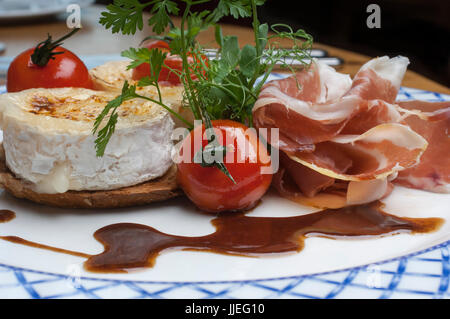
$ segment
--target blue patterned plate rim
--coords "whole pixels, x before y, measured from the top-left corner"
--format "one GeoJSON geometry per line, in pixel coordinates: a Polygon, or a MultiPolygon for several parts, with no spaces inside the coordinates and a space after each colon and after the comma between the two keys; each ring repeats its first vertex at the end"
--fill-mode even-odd
{"type": "MultiPolygon", "coordinates": [[[[82,276],[77,277],[82,280],[88,280],[112,282],[131,282],[136,283],[159,284],[210,284],[233,283],[242,283],[259,282],[283,280],[302,278],[307,278],[344,272],[360,270],[375,265],[380,265],[406,259],[426,253],[443,247],[450,246],[450,240],[449,240],[442,243],[408,254],[381,261],[369,263],[363,265],[335,270],[302,275],[298,275],[279,277],[265,278],[242,280],[203,281],[156,281],[134,280],[119,279],[82,276]]],[[[37,274],[50,275],[62,278],[69,277],[71,276],[61,274],[35,270],[27,268],[13,266],[1,263],[0,266],[8,269],[32,272],[37,274]]]]}

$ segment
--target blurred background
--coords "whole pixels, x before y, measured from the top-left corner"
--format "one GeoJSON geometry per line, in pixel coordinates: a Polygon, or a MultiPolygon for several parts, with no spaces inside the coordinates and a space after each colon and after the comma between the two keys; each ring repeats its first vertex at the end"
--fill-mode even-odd
{"type": "MultiPolygon", "coordinates": [[[[288,24],[295,29],[302,28],[313,36],[315,41],[372,56],[388,55],[392,56],[399,55],[408,56],[413,62],[409,68],[435,81],[450,87],[450,0],[383,0],[379,1],[353,0],[267,0],[264,6],[260,8],[258,13],[261,21],[271,24],[280,23],[288,24]],[[366,12],[370,3],[378,4],[381,9],[381,28],[369,29],[366,24],[367,17],[371,14],[366,12]]],[[[251,27],[251,20],[241,19],[238,23],[251,27]]],[[[236,20],[231,18],[222,20],[226,22],[236,24],[236,20]]],[[[99,0],[95,2],[106,4],[113,1],[107,0],[99,0]]],[[[211,8],[211,4],[205,4],[199,8],[211,8]]]]}
{"type": "MultiPolygon", "coordinates": [[[[280,23],[288,24],[295,29],[302,28],[312,35],[316,42],[359,53],[372,57],[384,55],[403,55],[409,57],[412,62],[409,69],[445,86],[450,87],[450,0],[381,0],[377,1],[355,0],[267,0],[264,6],[260,8],[258,13],[261,21],[271,24],[280,23]],[[381,28],[368,28],[366,22],[368,15],[367,8],[370,3],[376,3],[381,9],[381,28]]],[[[48,16],[39,21],[25,23],[0,19],[0,41],[8,45],[3,55],[14,55],[36,41],[37,33],[41,37],[47,33],[62,35],[63,20],[48,16]]],[[[83,45],[79,52],[83,54],[119,52],[127,45],[138,45],[138,39],[131,43],[128,36],[114,35],[115,39],[121,39],[118,43],[105,39],[112,36],[109,30],[104,30],[98,23],[98,16],[93,16],[101,11],[85,10],[83,29],[76,37],[83,45]],[[95,50],[92,46],[98,46],[95,50]]],[[[74,0],[0,0],[0,18],[2,17],[1,4],[17,6],[21,3],[31,2],[35,5],[39,4],[65,1],[70,2],[74,0]]],[[[231,18],[221,22],[251,28],[251,21],[247,19],[235,20],[231,18]]],[[[113,0],[76,0],[81,2],[105,5],[113,0]]],[[[213,0],[211,4],[200,5],[199,10],[212,9],[217,2],[213,0]]],[[[180,4],[180,0],[172,0],[180,4]]]]}
{"type": "Polygon", "coordinates": [[[311,33],[316,41],[372,56],[387,55],[406,55],[413,61],[411,69],[447,86],[450,84],[450,0],[384,0],[380,1],[348,0],[332,0],[297,1],[268,0],[266,4],[260,11],[261,19],[271,24],[276,23],[286,23],[297,28],[302,28],[311,33]],[[371,2],[379,5],[381,9],[381,28],[369,29],[366,24],[366,19],[371,14],[366,12],[366,8],[371,2]],[[297,3],[294,9],[289,3],[297,3]]]}

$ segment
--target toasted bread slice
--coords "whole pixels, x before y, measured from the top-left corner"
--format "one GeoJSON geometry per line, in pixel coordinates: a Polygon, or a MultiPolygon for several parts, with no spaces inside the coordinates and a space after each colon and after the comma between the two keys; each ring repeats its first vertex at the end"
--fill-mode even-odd
{"type": "Polygon", "coordinates": [[[3,146],[0,143],[0,186],[17,198],[23,198],[40,204],[65,208],[114,208],[145,205],[154,202],[162,201],[179,196],[183,193],[178,187],[176,181],[176,166],[174,165],[161,177],[157,179],[136,185],[113,190],[101,191],[68,191],[63,193],[49,194],[41,194],[32,190],[30,183],[16,177],[7,167],[5,162],[3,146]]]}

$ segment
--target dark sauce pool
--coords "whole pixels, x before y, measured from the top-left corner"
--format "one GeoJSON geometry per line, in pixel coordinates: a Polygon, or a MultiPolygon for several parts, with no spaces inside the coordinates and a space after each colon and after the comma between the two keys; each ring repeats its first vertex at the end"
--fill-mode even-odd
{"type": "Polygon", "coordinates": [[[9,221],[15,218],[15,216],[16,216],[14,212],[9,210],[0,210],[0,223],[8,222],[9,221]]]}
{"type": "Polygon", "coordinates": [[[94,232],[94,237],[104,245],[104,251],[97,255],[90,255],[34,243],[14,236],[4,236],[0,238],[12,242],[29,246],[87,258],[84,266],[87,271],[107,273],[125,272],[129,269],[147,267],[151,267],[155,264],[157,256],[164,250],[169,249],[195,250],[243,256],[262,256],[268,254],[276,254],[298,252],[304,248],[304,241],[307,236],[323,236],[328,238],[371,236],[380,236],[402,232],[415,233],[425,233],[435,231],[442,225],[444,220],[440,218],[407,218],[390,215],[382,210],[383,205],[379,200],[372,203],[335,209],[328,209],[306,215],[290,217],[250,217],[242,213],[224,213],[217,216],[212,222],[216,229],[214,233],[199,237],[189,237],[166,234],[146,225],[130,223],[119,223],[106,226],[94,232]]]}

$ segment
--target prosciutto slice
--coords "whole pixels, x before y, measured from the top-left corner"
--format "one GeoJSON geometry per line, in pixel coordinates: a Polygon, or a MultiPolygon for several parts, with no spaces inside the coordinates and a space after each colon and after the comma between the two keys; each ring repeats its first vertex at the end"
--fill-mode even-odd
{"type": "Polygon", "coordinates": [[[398,177],[395,181],[398,185],[442,193],[450,193],[450,102],[435,102],[413,101],[398,102],[400,112],[404,112],[406,116],[404,122],[416,132],[425,138],[429,143],[428,147],[417,165],[399,172],[398,177]]]}
{"type": "Polygon", "coordinates": [[[281,158],[281,169],[274,180],[275,187],[288,198],[304,201],[306,197],[308,204],[321,207],[335,207],[372,201],[387,195],[392,189],[390,181],[400,171],[415,165],[428,145],[427,141],[403,122],[405,111],[396,105],[395,100],[409,61],[403,57],[381,57],[370,61],[363,66],[352,81],[348,76],[338,73],[333,69],[316,62],[307,70],[285,79],[270,82],[265,85],[253,110],[254,124],[256,128],[279,128],[279,142],[272,139],[270,135],[265,137],[273,145],[278,145],[283,154],[281,158]]]}
{"type": "Polygon", "coordinates": [[[300,151],[311,149],[311,145],[329,140],[343,131],[344,134],[360,134],[378,124],[399,121],[401,117],[395,106],[390,103],[394,101],[393,95],[397,93],[406,68],[409,62],[407,58],[401,57],[390,59],[386,56],[371,61],[362,67],[355,77],[353,83],[348,75],[340,74],[330,67],[318,62],[313,63],[307,71],[300,72],[296,75],[285,79],[272,81],[266,84],[254,106],[253,113],[254,125],[258,128],[279,128],[280,150],[300,151]],[[367,99],[366,97],[375,97],[379,95],[380,99],[367,99]],[[383,101],[387,96],[389,101],[383,101]]]}
{"type": "Polygon", "coordinates": [[[282,152],[280,159],[282,164],[281,168],[275,175],[273,179],[273,185],[282,196],[298,203],[319,208],[339,208],[347,205],[351,205],[369,202],[389,195],[393,188],[392,184],[387,178],[381,179],[375,179],[367,181],[345,181],[333,178],[313,170],[291,159],[282,152]]]}

